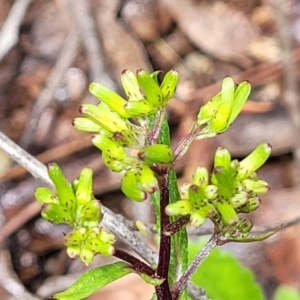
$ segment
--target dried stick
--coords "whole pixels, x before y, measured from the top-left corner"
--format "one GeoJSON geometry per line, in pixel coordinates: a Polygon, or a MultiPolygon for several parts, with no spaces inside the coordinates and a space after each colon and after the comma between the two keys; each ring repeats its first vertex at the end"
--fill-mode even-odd
{"type": "Polygon", "coordinates": [[[19,29],[25,14],[28,8],[31,3],[31,0],[17,0],[13,5],[6,20],[1,29],[0,34],[0,63],[7,54],[17,43],[19,39],[19,29]]]}
{"type": "Polygon", "coordinates": [[[38,123],[43,111],[50,105],[54,94],[65,74],[66,70],[70,67],[74,60],[77,54],[79,42],[79,38],[76,29],[72,29],[69,33],[67,38],[62,49],[58,59],[50,75],[49,76],[45,87],[40,94],[35,103],[27,122],[26,126],[19,143],[22,147],[26,149],[32,141],[35,132],[37,128],[38,123]]]}

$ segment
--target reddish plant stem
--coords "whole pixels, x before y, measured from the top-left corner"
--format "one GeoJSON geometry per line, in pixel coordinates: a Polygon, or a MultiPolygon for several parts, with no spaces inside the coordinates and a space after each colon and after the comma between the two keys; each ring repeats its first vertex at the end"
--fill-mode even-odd
{"type": "Polygon", "coordinates": [[[154,277],[155,275],[155,270],[154,270],[149,266],[145,263],[134,256],[120,249],[116,248],[115,247],[115,251],[114,256],[126,262],[130,263],[135,271],[147,274],[149,276],[154,277]]]}
{"type": "Polygon", "coordinates": [[[160,241],[159,256],[158,265],[156,273],[159,278],[166,278],[162,285],[156,287],[157,299],[160,300],[172,300],[172,297],[168,281],[168,275],[170,259],[171,247],[171,237],[164,234],[165,230],[170,223],[170,219],[168,215],[166,215],[165,210],[166,207],[169,203],[169,169],[164,169],[161,173],[159,177],[160,198],[161,226],[161,234],[160,241]]]}
{"type": "Polygon", "coordinates": [[[172,236],[173,235],[179,231],[189,222],[190,216],[188,215],[189,216],[185,216],[181,217],[172,223],[169,224],[165,229],[164,234],[172,236]]]}
{"type": "Polygon", "coordinates": [[[204,261],[213,249],[218,245],[220,234],[213,234],[210,239],[206,244],[199,252],[189,266],[183,275],[178,282],[175,288],[172,293],[173,298],[171,299],[177,300],[181,292],[185,287],[187,285],[188,281],[191,277],[200,264],[204,261]]]}

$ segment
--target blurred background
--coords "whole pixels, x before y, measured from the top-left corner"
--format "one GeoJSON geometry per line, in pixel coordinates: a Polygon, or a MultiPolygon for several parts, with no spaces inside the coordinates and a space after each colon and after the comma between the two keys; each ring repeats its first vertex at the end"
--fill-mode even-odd
{"type": "MultiPolygon", "coordinates": [[[[176,95],[169,105],[168,114],[174,146],[187,133],[201,105],[219,91],[221,80],[227,75],[232,76],[237,83],[247,79],[252,83],[253,91],[240,116],[227,132],[213,139],[195,142],[176,167],[180,182],[188,182],[197,166],[211,167],[214,151],[219,145],[229,149],[234,158],[243,158],[262,142],[269,142],[273,147],[272,157],[260,172],[260,177],[269,182],[272,191],[263,198],[262,206],[253,214],[252,221],[263,231],[285,222],[286,228],[265,242],[250,244],[231,244],[227,246],[244,264],[252,269],[258,281],[262,284],[269,300],[278,284],[287,284],[300,291],[300,244],[299,240],[300,202],[300,112],[298,94],[300,51],[300,2],[296,0],[126,0],[0,0],[0,130],[45,164],[54,161],[60,164],[69,180],[75,179],[84,166],[94,169],[94,192],[104,205],[130,219],[150,224],[155,220],[149,203],[133,204],[119,192],[120,175],[106,170],[98,150],[92,147],[89,134],[77,131],[72,126],[72,120],[79,115],[78,109],[81,103],[97,103],[88,92],[88,84],[93,81],[99,82],[122,94],[120,75],[123,69],[135,70],[139,69],[167,71],[175,67],[181,76],[176,95]]],[[[13,299],[43,299],[72,283],[87,268],[78,260],[70,260],[65,253],[62,233],[69,230],[64,226],[55,226],[40,218],[40,207],[33,198],[34,189],[41,183],[12,161],[7,154],[0,151],[0,298],[4,300],[13,299]]],[[[134,274],[106,287],[100,292],[88,299],[151,299],[152,289],[134,274]]],[[[112,261],[97,257],[94,266],[112,261]]],[[[119,247],[126,247],[118,240],[119,247]]]]}

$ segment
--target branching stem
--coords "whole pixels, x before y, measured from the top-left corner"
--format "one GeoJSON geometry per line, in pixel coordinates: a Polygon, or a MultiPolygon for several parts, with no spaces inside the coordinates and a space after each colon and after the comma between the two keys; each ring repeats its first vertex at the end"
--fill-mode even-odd
{"type": "Polygon", "coordinates": [[[191,277],[200,264],[205,260],[210,253],[218,244],[220,234],[213,234],[209,240],[206,244],[199,252],[189,266],[183,275],[180,279],[172,293],[173,298],[171,298],[177,300],[180,294],[180,293],[185,287],[191,277]]]}
{"type": "Polygon", "coordinates": [[[154,270],[148,265],[134,256],[120,249],[116,248],[115,247],[115,251],[114,256],[121,259],[122,260],[127,262],[130,263],[135,271],[147,274],[148,276],[152,276],[155,274],[155,270],[154,270]]]}

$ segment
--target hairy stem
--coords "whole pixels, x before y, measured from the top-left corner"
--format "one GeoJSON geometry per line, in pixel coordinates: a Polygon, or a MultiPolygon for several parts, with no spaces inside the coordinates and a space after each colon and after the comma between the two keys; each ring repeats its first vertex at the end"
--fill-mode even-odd
{"type": "Polygon", "coordinates": [[[165,230],[170,223],[169,215],[166,215],[165,210],[166,207],[169,203],[169,169],[165,169],[159,177],[160,197],[160,203],[161,221],[160,219],[161,231],[160,243],[159,254],[159,258],[157,270],[157,276],[160,278],[165,278],[165,280],[162,285],[161,285],[156,288],[157,298],[159,300],[170,300],[172,299],[168,281],[168,275],[170,259],[171,243],[171,237],[164,234],[165,230]]]}
{"type": "Polygon", "coordinates": [[[169,224],[165,229],[164,234],[172,236],[170,235],[172,235],[179,231],[189,222],[190,216],[188,215],[189,216],[185,216],[181,217],[175,221],[169,224]]]}
{"type": "Polygon", "coordinates": [[[175,289],[173,291],[172,296],[173,294],[173,299],[177,300],[180,294],[180,293],[185,287],[191,277],[200,264],[205,260],[210,253],[218,244],[220,234],[213,234],[209,240],[206,244],[199,252],[194,259],[178,282],[175,289]]]}
{"type": "Polygon", "coordinates": [[[148,276],[152,276],[155,275],[155,270],[154,270],[149,266],[145,263],[134,256],[120,249],[116,248],[115,247],[115,251],[114,256],[118,258],[131,264],[133,268],[135,271],[147,274],[148,276]]]}

